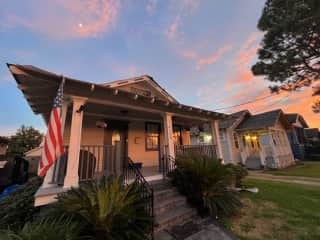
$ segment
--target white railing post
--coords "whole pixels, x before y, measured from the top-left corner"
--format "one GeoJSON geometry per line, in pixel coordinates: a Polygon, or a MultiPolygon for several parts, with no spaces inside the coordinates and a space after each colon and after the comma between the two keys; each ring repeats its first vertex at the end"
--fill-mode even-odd
{"type": "Polygon", "coordinates": [[[170,113],[165,113],[163,116],[164,133],[165,141],[165,145],[169,146],[168,147],[167,150],[167,155],[168,155],[174,158],[175,157],[175,153],[173,137],[173,129],[172,118],[172,114],[170,113]]]}
{"type": "Polygon", "coordinates": [[[214,144],[216,148],[217,158],[222,159],[223,164],[224,163],[222,151],[221,140],[220,142],[219,131],[219,125],[218,120],[213,120],[211,123],[212,140],[212,144],[214,144]]]}
{"type": "Polygon", "coordinates": [[[70,134],[69,148],[67,164],[67,169],[65,178],[64,183],[64,188],[69,188],[73,186],[78,186],[79,178],[78,172],[79,164],[79,158],[81,139],[82,128],[83,112],[82,105],[83,107],[86,101],[86,98],[72,97],[73,105],[71,125],[70,134]]]}

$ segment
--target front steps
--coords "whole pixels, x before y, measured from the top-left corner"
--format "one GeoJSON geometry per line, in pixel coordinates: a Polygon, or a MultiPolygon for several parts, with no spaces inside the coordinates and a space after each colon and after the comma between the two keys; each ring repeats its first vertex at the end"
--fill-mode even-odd
{"type": "Polygon", "coordinates": [[[165,229],[168,229],[173,226],[183,224],[191,220],[197,215],[196,209],[192,208],[188,205],[185,197],[180,194],[173,186],[171,186],[169,182],[165,180],[156,181],[150,182],[151,186],[154,190],[154,204],[155,226],[155,233],[165,229]]]}

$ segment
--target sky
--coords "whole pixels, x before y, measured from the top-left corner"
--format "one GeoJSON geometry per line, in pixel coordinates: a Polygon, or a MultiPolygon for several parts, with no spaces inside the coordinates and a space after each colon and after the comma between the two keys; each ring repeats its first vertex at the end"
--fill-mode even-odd
{"type": "Polygon", "coordinates": [[[0,0],[0,135],[12,135],[21,124],[35,127],[45,133],[45,125],[42,118],[32,112],[13,78],[6,67],[6,63],[26,64],[36,66],[60,74],[82,80],[98,83],[107,82],[146,74],[150,75],[171,94],[182,103],[227,113],[248,109],[253,113],[257,113],[280,108],[287,112],[301,113],[311,127],[320,127],[320,115],[312,114],[311,105],[314,100],[311,96],[312,88],[306,88],[294,93],[283,93],[249,104],[231,108],[227,107],[259,98],[263,98],[269,95],[269,82],[261,77],[254,77],[249,70],[256,60],[256,52],[263,34],[256,28],[265,0],[90,0],[53,0],[49,1],[37,0],[0,0]]]}

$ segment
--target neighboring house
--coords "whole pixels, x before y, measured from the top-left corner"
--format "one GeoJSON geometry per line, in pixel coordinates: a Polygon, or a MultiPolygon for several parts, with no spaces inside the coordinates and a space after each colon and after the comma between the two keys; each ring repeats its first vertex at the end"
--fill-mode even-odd
{"type": "Polygon", "coordinates": [[[42,149],[42,145],[39,146],[39,147],[32,149],[28,151],[24,154],[24,158],[29,162],[29,166],[28,171],[29,175],[37,175],[38,173],[38,166],[41,154],[42,149]]]}
{"type": "Polygon", "coordinates": [[[312,144],[315,143],[320,142],[320,133],[318,128],[306,128],[308,129],[304,129],[305,133],[305,136],[308,142],[308,143],[312,144]]]}
{"type": "Polygon", "coordinates": [[[222,149],[224,159],[226,163],[241,163],[246,165],[250,169],[258,169],[263,167],[272,168],[283,168],[294,164],[294,160],[289,141],[286,132],[291,126],[281,109],[268,112],[253,115],[248,111],[243,111],[232,114],[233,119],[229,119],[226,121],[221,121],[219,125],[220,131],[220,138],[222,149]]]}
{"type": "MultiPolygon", "coordinates": [[[[161,179],[162,175],[170,165],[165,161],[170,155],[173,159],[176,154],[190,150],[203,152],[214,157],[222,158],[221,147],[219,140],[218,119],[227,118],[227,115],[186,105],[180,103],[154,81],[150,76],[143,76],[104,84],[96,84],[65,77],[64,98],[62,109],[62,117],[63,137],[66,154],[49,170],[41,187],[35,195],[35,206],[43,205],[54,201],[57,193],[62,192],[73,186],[78,186],[78,183],[101,175],[122,174],[128,172],[128,165],[131,161],[142,166],[142,173],[147,181],[161,179]],[[202,129],[205,124],[210,134],[210,142],[198,146],[190,145],[190,129],[197,126],[202,129]]],[[[48,121],[54,98],[57,92],[58,87],[63,77],[31,66],[19,65],[8,65],[8,66],[34,113],[42,115],[46,122],[48,121]]]]}
{"type": "Polygon", "coordinates": [[[301,160],[305,159],[305,146],[307,142],[307,140],[305,136],[305,129],[309,127],[303,117],[299,114],[295,113],[290,113],[292,114],[285,114],[288,120],[292,127],[291,129],[287,130],[288,137],[290,142],[293,153],[295,158],[301,160]]]}

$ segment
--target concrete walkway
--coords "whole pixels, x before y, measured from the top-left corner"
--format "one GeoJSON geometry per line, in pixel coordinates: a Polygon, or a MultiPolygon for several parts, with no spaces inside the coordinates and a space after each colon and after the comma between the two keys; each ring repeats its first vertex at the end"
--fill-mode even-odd
{"type": "Polygon", "coordinates": [[[195,218],[192,222],[186,223],[188,224],[173,227],[169,230],[163,231],[156,233],[154,239],[157,240],[239,240],[233,234],[218,223],[216,223],[208,218],[208,219],[195,218]]]}
{"type": "Polygon", "coordinates": [[[284,176],[274,175],[262,172],[263,171],[249,171],[249,176],[248,174],[247,178],[256,179],[266,180],[273,181],[285,182],[290,183],[295,183],[313,186],[320,186],[320,178],[303,177],[297,176],[284,176]]]}

